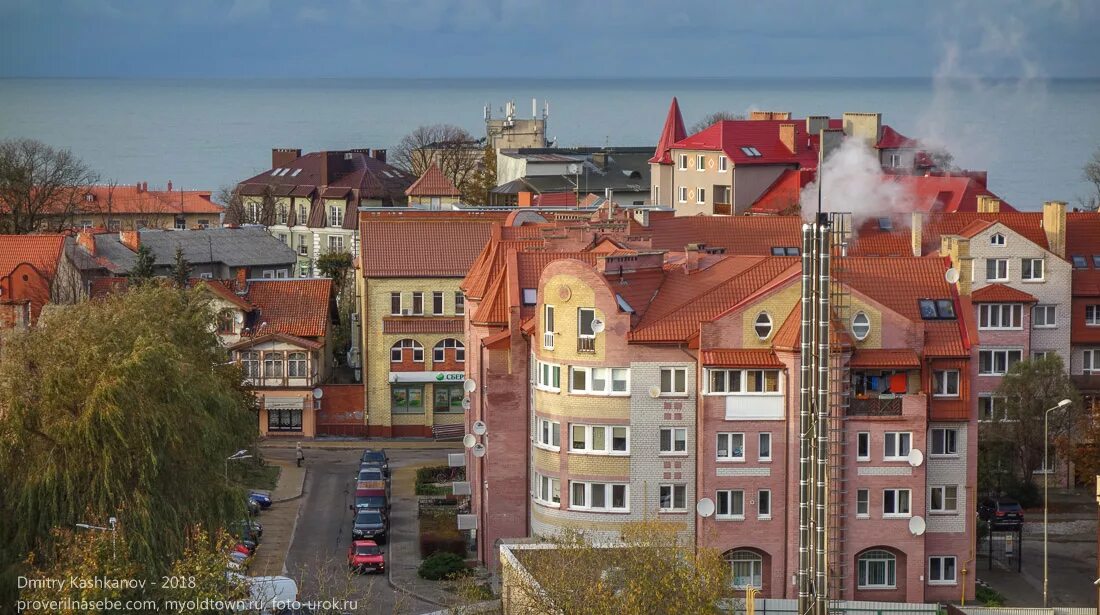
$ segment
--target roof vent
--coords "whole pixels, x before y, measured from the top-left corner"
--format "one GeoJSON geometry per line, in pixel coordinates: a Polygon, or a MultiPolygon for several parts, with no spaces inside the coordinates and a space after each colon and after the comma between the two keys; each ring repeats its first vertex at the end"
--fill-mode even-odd
{"type": "Polygon", "coordinates": [[[350,152],[348,152],[344,154],[344,160],[353,160],[354,156],[354,154],[350,152]]]}

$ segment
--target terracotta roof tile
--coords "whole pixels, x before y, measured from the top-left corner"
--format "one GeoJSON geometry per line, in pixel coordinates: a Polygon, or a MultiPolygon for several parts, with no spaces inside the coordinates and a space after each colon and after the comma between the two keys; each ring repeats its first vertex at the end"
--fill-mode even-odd
{"type": "Polygon", "coordinates": [[[494,279],[482,301],[471,315],[471,322],[476,324],[504,326],[508,324],[508,301],[506,279],[506,275],[498,275],[494,279]]]}
{"type": "Polygon", "coordinates": [[[1071,212],[1067,214],[1066,251],[1067,256],[1082,255],[1091,261],[1092,254],[1100,254],[1100,213],[1094,212],[1071,212]]]}
{"type": "Polygon", "coordinates": [[[432,164],[404,193],[408,196],[460,196],[460,192],[455,186],[451,180],[447,178],[436,164],[432,164]]]}
{"type": "Polygon", "coordinates": [[[465,277],[489,239],[492,224],[502,221],[507,213],[466,213],[441,211],[437,212],[361,212],[360,224],[362,276],[366,277],[465,277]]]}
{"type": "MultiPolygon", "coordinates": [[[[805,121],[793,120],[722,120],[699,132],[680,140],[673,144],[671,149],[722,151],[734,165],[773,164],[796,164],[801,168],[817,168],[819,135],[807,134],[805,121]],[[781,125],[793,125],[796,151],[792,152],[782,141],[779,134],[781,125]],[[751,155],[741,148],[754,148],[760,155],[751,155]]],[[[830,119],[830,128],[840,128],[841,119],[830,119]]]]}
{"type": "Polygon", "coordinates": [[[248,290],[244,298],[259,309],[258,321],[268,323],[260,333],[277,333],[306,338],[318,338],[326,335],[330,318],[330,299],[332,291],[332,279],[312,279],[252,280],[248,282],[248,290]]]}
{"type": "Polygon", "coordinates": [[[1034,303],[1038,301],[1036,297],[1023,291],[1001,284],[989,284],[972,292],[971,298],[974,303],[1010,303],[1014,302],[1023,303],[1034,303]]]}
{"type": "Polygon", "coordinates": [[[95,213],[110,211],[116,214],[172,214],[176,213],[217,215],[225,212],[224,208],[211,200],[211,191],[193,190],[147,190],[135,185],[92,185],[79,188],[85,197],[78,202],[78,210],[82,212],[95,213]]]}
{"type": "Polygon", "coordinates": [[[849,368],[920,368],[920,360],[916,352],[908,348],[903,349],[858,349],[854,351],[849,363],[849,368]]]}
{"type": "Polygon", "coordinates": [[[746,367],[781,368],[786,367],[777,357],[774,351],[767,349],[714,349],[702,351],[702,365],[724,367],[746,367]]]}
{"type": "Polygon", "coordinates": [[[65,236],[60,234],[41,234],[39,235],[0,235],[0,278],[9,275],[19,264],[26,263],[31,265],[51,279],[56,272],[65,242],[65,236]]]}
{"type": "MultiPolygon", "coordinates": [[[[973,235],[983,222],[1000,223],[1044,249],[1049,247],[1042,225],[1042,212],[1020,212],[1012,211],[990,212],[959,212],[931,214],[927,215],[922,228],[922,254],[931,254],[939,249],[941,235],[959,235],[964,231],[973,235]]],[[[911,254],[909,218],[895,221],[893,230],[883,230],[879,228],[878,221],[873,219],[860,224],[850,254],[894,256],[907,256],[911,254]]],[[[1067,246],[1072,227],[1070,223],[1067,230],[1067,246]]]]}
{"type": "Polygon", "coordinates": [[[724,248],[729,255],[748,255],[771,256],[773,247],[799,247],[801,243],[801,233],[802,219],[798,216],[689,216],[685,217],[651,217],[649,229],[652,235],[652,248],[682,251],[688,243],[702,243],[711,248],[724,248]]]}
{"type": "Polygon", "coordinates": [[[780,214],[799,206],[802,189],[812,181],[815,175],[812,170],[802,169],[789,169],[784,171],[780,175],[748,209],[752,213],[780,214]]]}
{"type": "Polygon", "coordinates": [[[464,319],[460,317],[456,318],[408,317],[383,317],[383,334],[397,334],[462,333],[464,329],[464,319]]]}

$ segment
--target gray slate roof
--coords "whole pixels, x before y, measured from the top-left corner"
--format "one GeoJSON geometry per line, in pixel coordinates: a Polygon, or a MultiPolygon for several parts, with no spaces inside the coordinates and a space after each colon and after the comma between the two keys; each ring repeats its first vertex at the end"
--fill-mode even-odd
{"type": "MultiPolygon", "coordinates": [[[[140,242],[151,249],[157,266],[171,266],[174,262],[177,245],[182,247],[184,258],[193,265],[212,263],[221,263],[229,267],[247,267],[268,265],[293,264],[296,259],[295,251],[261,227],[218,228],[187,230],[140,230],[140,242]]],[[[121,244],[117,233],[104,233],[95,236],[97,256],[111,262],[119,272],[127,272],[133,267],[136,254],[121,244]]]]}

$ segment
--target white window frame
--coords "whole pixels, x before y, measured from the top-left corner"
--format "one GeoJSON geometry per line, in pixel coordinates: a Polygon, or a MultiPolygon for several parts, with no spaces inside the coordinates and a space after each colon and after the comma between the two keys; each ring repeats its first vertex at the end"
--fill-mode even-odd
{"type": "Polygon", "coordinates": [[[1031,320],[1032,328],[1037,329],[1046,329],[1057,328],[1057,304],[1039,304],[1032,307],[1031,320]],[[1042,319],[1038,316],[1041,312],[1043,314],[1042,319]]]}
{"type": "Polygon", "coordinates": [[[569,393],[575,395],[618,396],[630,396],[630,369],[625,367],[590,367],[570,366],[569,371],[569,393]],[[574,373],[584,373],[584,388],[574,388],[574,373]],[[599,390],[594,387],[596,373],[603,373],[603,386],[599,390]],[[615,383],[621,383],[621,390],[615,391],[615,383]]]}
{"type": "Polygon", "coordinates": [[[662,513],[674,513],[687,512],[686,484],[670,484],[660,484],[658,492],[658,511],[662,513]],[[680,496],[681,506],[677,506],[677,491],[680,496]],[[670,506],[663,506],[667,494],[670,506]]]}
{"type": "Polygon", "coordinates": [[[686,186],[678,186],[678,201],[681,203],[687,203],[687,194],[688,190],[686,186]]]}
{"type": "Polygon", "coordinates": [[[998,282],[1008,281],[1010,277],[1010,270],[1009,259],[1005,258],[986,258],[986,274],[985,281],[998,282]],[[998,277],[990,277],[990,265],[995,263],[993,272],[998,277]],[[1002,263],[1004,272],[1000,271],[1002,263]]]}
{"type": "Polygon", "coordinates": [[[446,349],[450,348],[454,350],[455,362],[460,363],[465,363],[465,347],[461,340],[453,338],[445,338],[437,342],[433,348],[433,363],[441,363],[446,361],[446,349]]]}
{"type": "Polygon", "coordinates": [[[581,323],[583,319],[582,314],[590,311],[592,318],[588,321],[591,323],[598,319],[597,317],[595,308],[581,307],[577,309],[577,335],[578,339],[595,339],[596,333],[594,330],[590,333],[581,333],[581,323]]]}
{"type": "Polygon", "coordinates": [[[706,395],[722,396],[741,395],[769,395],[782,396],[783,392],[781,379],[782,375],[781,369],[741,369],[719,368],[707,368],[706,373],[706,395]],[[755,381],[765,389],[769,380],[767,376],[768,372],[774,374],[774,378],[769,381],[775,382],[775,390],[748,391],[749,383],[749,372],[760,372],[755,381]],[[737,374],[737,391],[731,390],[732,374],[737,374]],[[714,386],[718,382],[722,382],[721,387],[714,386]],[[726,390],[714,390],[720,387],[726,390]]]}
{"type": "Polygon", "coordinates": [[[696,154],[697,159],[696,170],[699,172],[704,172],[706,169],[706,154],[696,154]]]}
{"type": "Polygon", "coordinates": [[[959,370],[933,370],[933,397],[938,398],[958,398],[960,395],[960,374],[959,370]]]}
{"type": "Polygon", "coordinates": [[[1091,374],[1100,373],[1100,349],[1091,348],[1089,349],[1085,349],[1082,354],[1082,370],[1083,374],[1091,374]]]}
{"type": "Polygon", "coordinates": [[[1005,376],[1012,367],[1009,363],[1009,359],[1012,353],[1018,355],[1016,362],[1023,360],[1022,349],[1011,348],[1003,349],[988,349],[979,351],[979,375],[984,376],[1005,376]],[[1004,358],[1005,369],[999,372],[996,367],[996,357],[1003,354],[1004,358]],[[989,354],[989,363],[991,371],[982,371],[982,356],[989,354]]]}
{"type": "Polygon", "coordinates": [[[753,322],[753,332],[759,340],[766,340],[771,336],[774,331],[774,321],[768,312],[762,310],[756,317],[753,322]],[[760,333],[760,328],[765,325],[766,321],[767,330],[766,334],[762,335],[760,333]]]}
{"type": "Polygon", "coordinates": [[[716,462],[731,462],[742,463],[746,461],[745,440],[745,434],[742,432],[718,432],[716,435],[716,462]],[[721,456],[722,442],[725,441],[726,456],[721,456]],[[740,447],[734,447],[735,438],[740,438],[740,447]],[[738,449],[741,454],[735,454],[738,449]]]}
{"type": "Polygon", "coordinates": [[[956,556],[949,555],[929,556],[928,579],[928,585],[957,585],[957,576],[958,572],[956,556]],[[951,565],[951,572],[953,573],[951,578],[944,578],[944,573],[947,567],[946,564],[950,559],[951,565]],[[932,566],[934,561],[938,563],[937,567],[932,566]],[[935,578],[935,572],[938,572],[939,578],[935,578]]]}
{"type": "Polygon", "coordinates": [[[996,233],[990,236],[990,245],[997,247],[1004,247],[1006,244],[1006,239],[1004,235],[1000,233],[996,233]]]}
{"type": "Polygon", "coordinates": [[[941,514],[957,514],[959,493],[958,485],[934,485],[929,487],[928,510],[930,513],[941,514]],[[940,507],[934,507],[935,493],[939,492],[940,507]],[[954,504],[954,508],[948,508],[948,503],[953,500],[954,504]],[[950,498],[948,494],[952,494],[950,498]]]}
{"type": "Polygon", "coordinates": [[[328,235],[328,248],[330,252],[339,252],[343,251],[344,247],[344,237],[341,235],[328,235]]]}
{"type": "Polygon", "coordinates": [[[1043,258],[1023,258],[1021,261],[1021,279],[1025,282],[1041,282],[1045,280],[1045,263],[1043,258]],[[1038,263],[1039,276],[1035,277],[1035,266],[1038,263]]]}
{"type": "Polygon", "coordinates": [[[728,171],[728,158],[724,155],[720,155],[718,159],[718,172],[723,173],[728,171]]]}
{"type": "Polygon", "coordinates": [[[912,432],[893,431],[884,433],[883,446],[883,461],[907,461],[912,448],[913,441],[912,432]],[[889,454],[891,443],[893,443],[894,455],[889,454]],[[901,451],[904,447],[904,452],[901,451]]]}
{"type": "Polygon", "coordinates": [[[558,421],[545,418],[538,418],[536,424],[536,446],[545,450],[560,451],[561,423],[558,421]]]}
{"type": "Polygon", "coordinates": [[[772,499],[771,497],[772,493],[770,489],[760,489],[757,493],[756,503],[757,505],[757,518],[761,520],[770,520],[772,517],[772,499]],[[766,510],[764,505],[765,499],[767,503],[766,510]]]}
{"type": "Polygon", "coordinates": [[[465,315],[465,299],[464,294],[460,291],[455,291],[454,294],[454,314],[457,316],[461,316],[465,315]]]}
{"type": "Polygon", "coordinates": [[[856,580],[858,589],[896,589],[897,585],[897,559],[894,554],[880,549],[877,549],[863,554],[857,560],[857,578],[856,580]],[[860,583],[860,578],[866,579],[870,576],[868,568],[873,564],[881,564],[884,568],[884,575],[886,582],[881,584],[860,583]],[[881,557],[871,558],[866,557],[869,553],[885,553],[890,556],[889,559],[881,557]]]}
{"type": "Polygon", "coordinates": [[[630,513],[630,486],[626,483],[610,483],[579,481],[570,481],[570,500],[569,509],[573,510],[630,513]],[[592,491],[597,488],[602,488],[604,492],[604,498],[605,506],[601,507],[592,506],[592,491]],[[620,487],[624,490],[623,507],[612,507],[614,490],[620,487]],[[573,498],[575,485],[582,486],[584,493],[584,505],[576,505],[573,498]]]}
{"type": "Polygon", "coordinates": [[[745,520],[745,497],[743,489],[723,489],[716,492],[715,502],[716,504],[716,519],[723,520],[745,520]],[[724,514],[722,510],[723,498],[725,502],[727,510],[724,514]],[[734,504],[739,499],[740,503],[739,512],[734,504]]]}
{"type": "Polygon", "coordinates": [[[958,457],[958,445],[959,429],[955,428],[931,428],[928,448],[930,456],[935,457],[958,457]],[[941,452],[935,452],[938,444],[941,452]]]}
{"type": "Polygon", "coordinates": [[[391,345],[390,352],[390,363],[402,363],[404,359],[404,349],[410,349],[413,351],[413,362],[420,363],[425,363],[424,346],[418,341],[411,338],[402,338],[391,345]],[[399,353],[399,358],[394,361],[394,352],[396,349],[399,353]],[[405,342],[411,342],[406,345],[405,342]]]}
{"type": "Polygon", "coordinates": [[[883,514],[883,518],[910,518],[912,515],[913,502],[912,497],[912,490],[905,488],[888,488],[883,490],[882,508],[883,514]],[[892,513],[887,511],[888,498],[887,493],[893,493],[893,502],[895,510],[892,513]],[[903,499],[905,511],[899,513],[903,499]],[[901,495],[904,494],[904,499],[901,495]]]}
{"type": "Polygon", "coordinates": [[[772,441],[771,432],[760,432],[758,435],[758,461],[763,462],[768,462],[772,461],[772,441]],[[765,448],[765,441],[766,443],[767,455],[763,455],[765,448]]]}
{"type": "Polygon", "coordinates": [[[549,350],[554,350],[555,327],[556,323],[554,322],[555,312],[555,306],[551,304],[544,304],[543,309],[543,348],[549,350]]]}
{"type": "Polygon", "coordinates": [[[854,337],[859,341],[863,341],[869,336],[871,329],[871,321],[868,315],[864,311],[859,311],[853,315],[851,323],[851,329],[854,337]],[[862,335],[859,333],[862,329],[862,335]]]}
{"type": "Polygon", "coordinates": [[[706,189],[703,187],[697,187],[696,194],[696,204],[706,204],[706,199],[705,197],[706,193],[706,189]]]}
{"type": "Polygon", "coordinates": [[[1023,326],[1022,309],[1022,304],[1016,303],[984,303],[979,305],[979,330],[1021,330],[1023,326]]]}
{"type": "Polygon", "coordinates": [[[661,367],[659,373],[660,374],[659,381],[660,396],[665,397],[686,397],[688,394],[688,378],[687,367],[679,367],[672,366],[668,367],[661,367]],[[683,387],[682,390],[678,389],[676,381],[678,373],[682,374],[683,387]],[[669,372],[669,382],[670,388],[666,390],[664,384],[665,379],[664,374],[669,372]]]}
{"type": "Polygon", "coordinates": [[[1091,327],[1100,326],[1100,304],[1085,305],[1085,317],[1084,319],[1085,325],[1091,327]]]}
{"type": "Polygon", "coordinates": [[[659,430],[659,455],[664,456],[687,456],[687,427],[661,427],[659,430]],[[665,449],[665,434],[668,433],[668,440],[669,448],[665,449]]]}
{"type": "Polygon", "coordinates": [[[679,154],[679,170],[688,170],[688,154],[679,154]]]}
{"type": "Polygon", "coordinates": [[[569,452],[575,454],[615,456],[630,456],[630,427],[623,425],[596,425],[572,423],[569,426],[569,452]],[[614,433],[618,430],[623,430],[625,434],[625,450],[613,450],[614,433]],[[604,449],[593,449],[595,430],[603,430],[604,449]],[[583,429],[583,448],[575,448],[574,434],[577,428],[583,429]]]}
{"type": "Polygon", "coordinates": [[[342,228],[345,211],[343,206],[336,204],[329,204],[328,219],[328,226],[332,228],[342,228]]]}
{"type": "Polygon", "coordinates": [[[1007,409],[1002,407],[1008,402],[1005,398],[990,394],[978,394],[978,421],[986,423],[993,422],[1003,422],[1007,420],[1007,409]],[[989,400],[990,410],[990,418],[982,418],[982,400],[989,400]],[[1001,418],[997,418],[997,414],[1001,414],[1001,418]]]}
{"type": "Polygon", "coordinates": [[[536,473],[535,478],[534,498],[535,502],[543,506],[554,508],[560,508],[560,479],[536,473]],[[553,499],[557,493],[557,500],[553,499]]]}
{"type": "Polygon", "coordinates": [[[866,519],[870,518],[870,490],[865,488],[856,489],[856,518],[862,519],[866,519]]]}
{"type": "Polygon", "coordinates": [[[866,431],[857,432],[856,458],[857,462],[866,462],[871,461],[871,433],[866,431]],[[861,454],[861,450],[865,451],[865,454],[861,454]]]}
{"type": "Polygon", "coordinates": [[[561,376],[561,365],[542,361],[536,361],[536,389],[551,392],[560,392],[561,388],[560,384],[561,376]],[[557,385],[553,384],[555,379],[557,380],[557,385]]]}

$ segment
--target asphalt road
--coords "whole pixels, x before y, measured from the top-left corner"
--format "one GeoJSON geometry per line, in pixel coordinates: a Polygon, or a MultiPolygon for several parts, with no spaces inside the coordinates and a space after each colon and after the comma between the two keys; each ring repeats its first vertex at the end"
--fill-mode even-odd
{"type": "MultiPolygon", "coordinates": [[[[434,611],[441,607],[419,601],[391,588],[382,574],[349,575],[346,563],[347,552],[351,542],[352,513],[349,507],[354,498],[354,476],[358,468],[360,450],[311,450],[307,452],[308,472],[306,478],[298,523],[287,558],[288,574],[300,582],[299,594],[306,600],[358,600],[358,612],[383,615],[409,615],[434,611]]],[[[446,450],[388,450],[391,473],[404,466],[439,461],[446,463],[446,450]]],[[[391,504],[391,535],[395,529],[416,528],[415,502],[408,498],[396,498],[391,504]]],[[[391,538],[382,546],[388,563],[391,538]]]]}
{"type": "MultiPolygon", "coordinates": [[[[1093,584],[1097,577],[1096,568],[1097,545],[1094,534],[1070,537],[1053,537],[1049,544],[1049,601],[1051,606],[1076,607],[1096,607],[1099,591],[1093,584]]],[[[977,577],[1004,595],[1008,606],[1038,607],[1042,605],[1043,551],[1042,535],[1025,534],[1023,548],[1023,564],[1021,573],[997,563],[992,571],[988,570],[988,560],[982,557],[978,561],[977,577]]]]}

